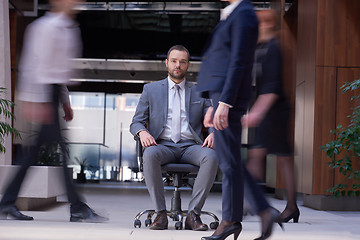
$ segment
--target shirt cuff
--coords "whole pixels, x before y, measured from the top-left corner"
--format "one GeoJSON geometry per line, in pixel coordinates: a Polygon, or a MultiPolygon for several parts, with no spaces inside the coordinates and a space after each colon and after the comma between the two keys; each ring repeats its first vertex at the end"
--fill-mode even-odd
{"type": "Polygon", "coordinates": [[[233,108],[233,106],[229,104],[225,103],[221,101],[217,102],[220,103],[221,103],[229,107],[229,108],[233,108]]]}
{"type": "Polygon", "coordinates": [[[139,138],[139,133],[142,131],[148,131],[146,129],[143,129],[139,130],[136,134],[139,138]]]}

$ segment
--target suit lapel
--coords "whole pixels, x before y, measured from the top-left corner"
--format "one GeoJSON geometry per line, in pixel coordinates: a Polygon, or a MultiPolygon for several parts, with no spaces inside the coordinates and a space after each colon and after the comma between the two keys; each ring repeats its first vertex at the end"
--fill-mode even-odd
{"type": "Polygon", "coordinates": [[[168,95],[169,97],[168,88],[168,80],[167,78],[163,80],[162,84],[161,93],[161,98],[159,99],[164,99],[166,104],[165,105],[163,113],[163,123],[166,123],[167,119],[169,103],[168,95]]]}
{"type": "Polygon", "coordinates": [[[192,92],[191,84],[187,82],[186,81],[185,88],[185,108],[187,116],[187,118],[189,121],[190,123],[189,112],[191,97],[191,90],[192,92]]]}
{"type": "Polygon", "coordinates": [[[192,127],[190,123],[190,109],[192,98],[193,91],[195,91],[194,87],[193,89],[193,84],[189,82],[186,82],[185,89],[185,105],[186,113],[189,125],[188,125],[191,132],[195,140],[198,141],[202,142],[201,138],[199,137],[192,127]]]}

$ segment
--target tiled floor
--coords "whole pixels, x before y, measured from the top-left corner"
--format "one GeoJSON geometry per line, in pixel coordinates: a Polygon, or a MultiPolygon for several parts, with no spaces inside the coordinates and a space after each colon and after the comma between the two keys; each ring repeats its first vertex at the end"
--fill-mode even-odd
{"type": "MultiPolygon", "coordinates": [[[[30,211],[25,213],[34,217],[34,221],[25,222],[12,220],[0,221],[0,240],[78,240],[82,239],[90,240],[95,239],[100,240],[146,240],[200,240],[202,236],[212,235],[212,231],[202,232],[197,232],[186,230],[175,230],[173,222],[169,222],[169,230],[153,231],[145,227],[133,228],[134,217],[140,210],[153,208],[146,189],[142,186],[134,186],[114,184],[101,184],[99,185],[86,185],[80,188],[86,198],[89,205],[101,214],[109,216],[110,222],[98,224],[84,223],[69,223],[69,206],[62,202],[51,208],[38,211],[30,211]]],[[[336,240],[360,239],[360,212],[332,212],[318,211],[301,206],[301,202],[299,201],[301,214],[299,223],[286,223],[284,232],[277,225],[270,239],[289,240],[336,240]]],[[[259,223],[257,217],[245,217],[243,224],[243,231],[238,239],[249,240],[259,237],[259,223]]],[[[221,219],[221,193],[211,193],[205,205],[204,210],[212,211],[221,219]]],[[[269,197],[270,201],[274,207],[282,210],[286,202],[269,197]]],[[[190,197],[189,191],[184,191],[182,195],[183,205],[185,209],[190,197]]],[[[167,191],[168,202],[170,203],[171,191],[167,191]]],[[[209,223],[211,218],[203,217],[204,222],[209,223]]]]}

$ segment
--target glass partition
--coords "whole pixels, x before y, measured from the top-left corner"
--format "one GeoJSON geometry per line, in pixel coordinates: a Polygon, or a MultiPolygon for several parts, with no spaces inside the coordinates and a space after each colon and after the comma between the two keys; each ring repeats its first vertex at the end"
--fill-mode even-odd
{"type": "Polygon", "coordinates": [[[79,179],[82,165],[86,180],[97,181],[138,181],[142,177],[137,174],[138,170],[136,156],[135,141],[129,131],[129,127],[139,99],[140,94],[110,94],[100,93],[70,92],[70,99],[74,113],[74,120],[67,123],[64,127],[65,137],[69,145],[70,155],[69,166],[74,168],[74,179],[79,179]]]}

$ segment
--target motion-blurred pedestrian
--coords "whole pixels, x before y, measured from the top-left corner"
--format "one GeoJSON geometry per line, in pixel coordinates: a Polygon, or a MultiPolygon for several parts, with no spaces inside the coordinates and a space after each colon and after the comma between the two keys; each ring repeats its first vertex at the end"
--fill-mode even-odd
{"type": "Polygon", "coordinates": [[[70,63],[70,59],[77,57],[77,53],[81,51],[80,32],[77,24],[74,20],[76,12],[73,7],[84,1],[78,0],[50,0],[51,7],[51,11],[44,16],[36,20],[30,24],[26,31],[20,65],[20,75],[18,91],[19,95],[18,97],[22,104],[22,111],[24,119],[30,122],[40,124],[40,130],[36,142],[35,147],[21,157],[21,166],[13,179],[7,187],[0,203],[0,219],[5,219],[9,216],[17,220],[33,220],[33,218],[22,214],[15,205],[21,185],[30,166],[35,164],[41,145],[56,142],[60,145],[64,158],[63,162],[64,178],[71,214],[70,221],[75,222],[100,222],[107,221],[107,218],[99,216],[89,207],[84,202],[81,196],[76,192],[72,182],[72,178],[69,174],[67,164],[68,152],[63,139],[61,135],[60,128],[58,108],[61,103],[65,114],[64,121],[71,121],[73,118],[73,112],[70,103],[68,90],[66,86],[68,84],[72,71],[70,63]]]}
{"type": "Polygon", "coordinates": [[[255,141],[252,147],[248,152],[248,162],[247,167],[253,177],[259,181],[263,181],[264,171],[264,159],[268,153],[277,155],[278,164],[281,174],[283,175],[287,198],[287,205],[281,216],[282,222],[287,222],[292,219],[294,222],[298,222],[300,213],[296,201],[296,190],[292,155],[292,151],[289,143],[288,130],[288,125],[290,109],[283,90],[282,75],[282,53],[277,39],[276,41],[277,27],[277,13],[273,10],[257,11],[257,16],[259,20],[259,36],[257,48],[255,53],[254,68],[253,74],[257,98],[247,115],[243,117],[242,121],[243,127],[256,127],[255,141]]]}

